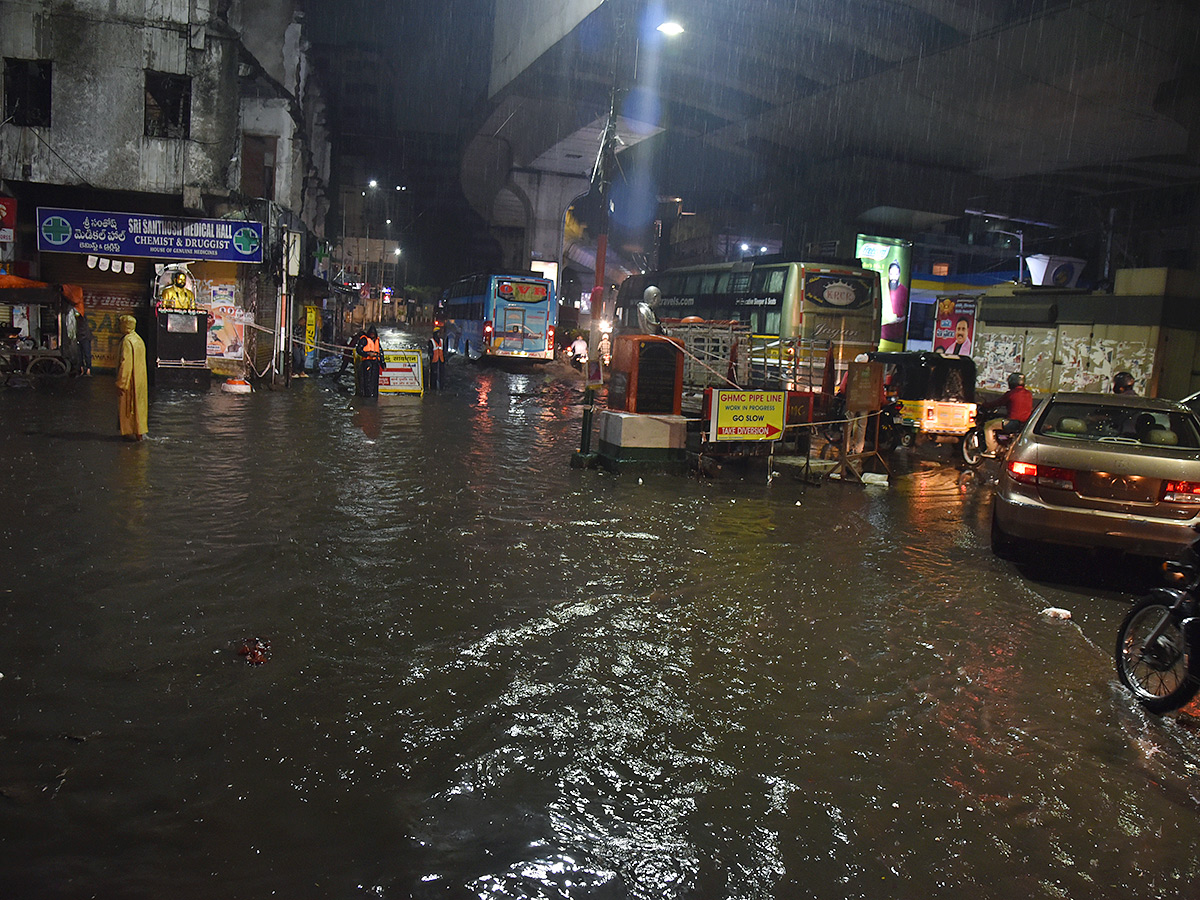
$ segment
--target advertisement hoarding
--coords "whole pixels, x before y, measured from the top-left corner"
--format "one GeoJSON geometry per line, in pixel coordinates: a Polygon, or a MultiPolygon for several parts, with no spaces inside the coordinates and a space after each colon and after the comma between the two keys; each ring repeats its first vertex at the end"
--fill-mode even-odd
{"type": "Polygon", "coordinates": [[[911,258],[911,243],[899,239],[858,234],[856,245],[856,254],[861,260],[863,266],[879,273],[882,284],[882,320],[880,340],[878,349],[882,351],[903,351],[908,318],[911,258]]]}

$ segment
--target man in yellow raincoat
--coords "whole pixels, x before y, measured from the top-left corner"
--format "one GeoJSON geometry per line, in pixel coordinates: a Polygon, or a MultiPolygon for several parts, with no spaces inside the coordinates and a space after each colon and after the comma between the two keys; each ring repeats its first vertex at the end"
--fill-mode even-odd
{"type": "Polygon", "coordinates": [[[146,362],[146,349],[143,340],[135,333],[136,319],[131,315],[122,315],[119,320],[121,329],[124,336],[119,347],[117,376],[116,381],[119,392],[119,419],[122,436],[130,440],[141,441],[148,431],[148,382],[146,362]]]}

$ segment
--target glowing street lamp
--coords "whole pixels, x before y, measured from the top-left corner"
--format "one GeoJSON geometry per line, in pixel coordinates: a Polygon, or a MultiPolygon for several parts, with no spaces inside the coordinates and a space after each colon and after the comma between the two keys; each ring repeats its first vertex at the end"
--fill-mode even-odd
{"type": "MultiPolygon", "coordinates": [[[[605,313],[605,274],[610,213],[609,196],[613,172],[616,166],[617,134],[617,106],[619,83],[618,63],[622,31],[624,27],[623,14],[617,11],[617,28],[612,47],[612,81],[610,87],[610,106],[591,180],[598,188],[601,209],[594,270],[595,276],[590,305],[593,324],[604,320],[605,313]]],[[[573,465],[584,464],[591,455],[590,445],[593,411],[594,383],[590,369],[585,382],[583,419],[580,450],[572,462],[573,465]]],[[[658,31],[668,37],[680,35],[685,30],[678,23],[665,22],[656,27],[658,31]]],[[[589,360],[598,360],[598,328],[592,327],[590,331],[589,360]]],[[[634,59],[634,80],[637,76],[637,56],[640,45],[635,36],[634,59]]]]}

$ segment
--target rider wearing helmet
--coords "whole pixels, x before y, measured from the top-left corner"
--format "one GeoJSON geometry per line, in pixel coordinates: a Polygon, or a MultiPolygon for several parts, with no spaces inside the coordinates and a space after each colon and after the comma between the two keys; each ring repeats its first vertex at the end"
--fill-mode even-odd
{"type": "Polygon", "coordinates": [[[1007,418],[993,418],[985,422],[984,431],[988,455],[995,455],[998,448],[997,434],[1001,432],[1016,433],[1029,418],[1033,409],[1033,395],[1025,386],[1025,377],[1023,373],[1016,372],[1009,375],[1007,381],[1009,389],[1005,394],[993,401],[979,405],[979,412],[991,411],[1002,407],[1007,410],[1007,418]]]}
{"type": "Polygon", "coordinates": [[[1136,395],[1136,391],[1134,391],[1134,377],[1129,371],[1121,371],[1114,375],[1112,387],[1112,393],[1117,394],[1131,394],[1136,395]]]}

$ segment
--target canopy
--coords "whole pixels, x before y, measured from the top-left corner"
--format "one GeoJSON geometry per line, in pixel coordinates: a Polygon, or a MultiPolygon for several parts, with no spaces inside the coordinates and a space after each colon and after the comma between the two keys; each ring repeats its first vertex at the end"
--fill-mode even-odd
{"type": "Polygon", "coordinates": [[[6,274],[0,274],[0,302],[13,304],[30,303],[57,305],[60,300],[65,298],[71,303],[79,314],[85,313],[82,286],[66,284],[50,284],[6,274]]]}

